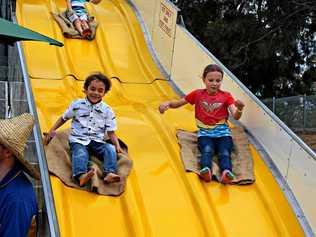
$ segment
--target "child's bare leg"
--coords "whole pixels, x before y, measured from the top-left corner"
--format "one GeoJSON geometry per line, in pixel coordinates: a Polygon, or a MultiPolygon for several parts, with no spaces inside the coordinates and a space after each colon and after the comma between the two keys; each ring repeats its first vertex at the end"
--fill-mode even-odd
{"type": "Polygon", "coordinates": [[[81,36],[83,34],[83,30],[82,26],[81,21],[80,19],[76,19],[73,23],[76,29],[80,34],[81,36]]]}
{"type": "Polygon", "coordinates": [[[80,186],[84,186],[94,175],[94,169],[90,169],[89,171],[81,175],[80,174],[79,180],[79,184],[80,186]]]}
{"type": "Polygon", "coordinates": [[[92,31],[91,33],[90,27],[87,21],[85,20],[81,20],[81,24],[83,25],[81,25],[83,30],[82,35],[85,39],[86,38],[91,35],[92,31]]]}
{"type": "Polygon", "coordinates": [[[90,29],[88,22],[84,20],[81,20],[82,29],[85,30],[90,29]]]}
{"type": "Polygon", "coordinates": [[[120,176],[114,173],[107,173],[104,178],[104,180],[103,178],[104,182],[109,183],[119,182],[121,178],[120,177],[120,176]]]}
{"type": "Polygon", "coordinates": [[[104,144],[100,143],[95,143],[95,149],[94,151],[100,155],[103,159],[103,165],[104,179],[103,177],[104,182],[108,183],[119,182],[121,178],[120,177],[120,176],[116,174],[117,168],[117,158],[116,151],[115,147],[111,144],[107,143],[104,144]]]}

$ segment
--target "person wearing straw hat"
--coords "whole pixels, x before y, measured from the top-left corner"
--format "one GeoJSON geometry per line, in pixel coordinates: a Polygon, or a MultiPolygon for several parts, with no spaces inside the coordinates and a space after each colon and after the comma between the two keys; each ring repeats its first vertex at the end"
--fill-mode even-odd
{"type": "Polygon", "coordinates": [[[9,119],[0,120],[0,236],[3,237],[24,237],[28,235],[31,224],[38,211],[35,193],[31,183],[24,172],[36,179],[39,179],[39,174],[24,157],[23,155],[27,140],[32,131],[34,121],[31,114],[22,114],[22,115],[9,119]]]}

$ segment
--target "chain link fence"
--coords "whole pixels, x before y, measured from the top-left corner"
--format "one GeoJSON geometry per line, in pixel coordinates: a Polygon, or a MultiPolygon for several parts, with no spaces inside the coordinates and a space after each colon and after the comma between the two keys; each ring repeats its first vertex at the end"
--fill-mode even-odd
{"type": "Polygon", "coordinates": [[[0,81],[0,119],[3,119],[7,116],[6,111],[7,113],[8,103],[7,105],[8,99],[8,86],[7,82],[3,81],[0,81]]]}
{"type": "Polygon", "coordinates": [[[270,110],[275,114],[290,128],[295,131],[316,131],[316,95],[308,96],[304,95],[302,96],[298,96],[278,98],[267,99],[263,101],[270,110]]]}

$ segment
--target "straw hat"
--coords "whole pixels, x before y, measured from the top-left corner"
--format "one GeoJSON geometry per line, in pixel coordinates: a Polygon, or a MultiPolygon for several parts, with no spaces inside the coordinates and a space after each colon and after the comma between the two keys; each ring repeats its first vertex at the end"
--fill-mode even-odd
{"type": "Polygon", "coordinates": [[[24,169],[27,173],[35,178],[39,179],[39,174],[25,158],[24,160],[24,148],[25,150],[27,140],[32,131],[33,126],[34,124],[34,120],[31,114],[26,113],[19,116],[9,119],[0,120],[0,143],[12,152],[19,161],[24,167],[24,169]]]}

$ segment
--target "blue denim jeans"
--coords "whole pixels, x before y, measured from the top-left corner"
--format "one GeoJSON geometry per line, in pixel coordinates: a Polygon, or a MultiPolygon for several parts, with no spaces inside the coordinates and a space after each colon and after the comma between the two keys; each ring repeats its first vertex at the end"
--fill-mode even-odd
{"type": "Polygon", "coordinates": [[[222,171],[226,169],[232,171],[232,166],[230,157],[233,146],[233,142],[231,137],[229,136],[219,137],[215,138],[204,136],[200,136],[202,137],[198,137],[198,148],[201,154],[200,161],[200,163],[201,169],[207,167],[212,168],[212,160],[215,153],[217,153],[219,158],[219,166],[221,170],[222,171]]]}
{"type": "Polygon", "coordinates": [[[117,172],[117,163],[116,152],[115,147],[111,144],[107,143],[103,143],[97,142],[92,140],[87,146],[83,145],[79,143],[69,143],[71,152],[72,165],[72,169],[73,177],[77,178],[80,175],[87,172],[90,154],[95,156],[99,159],[103,161],[103,171],[105,174],[110,172],[115,173],[117,172]]]}

